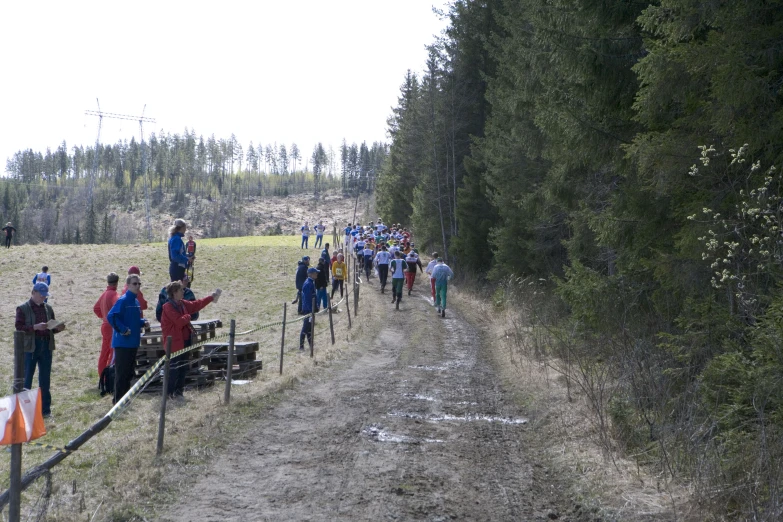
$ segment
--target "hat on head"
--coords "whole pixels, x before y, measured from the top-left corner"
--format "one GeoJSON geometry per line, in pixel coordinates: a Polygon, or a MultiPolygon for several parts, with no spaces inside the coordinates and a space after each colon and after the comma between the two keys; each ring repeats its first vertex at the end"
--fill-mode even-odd
{"type": "Polygon", "coordinates": [[[442,257],[438,257],[437,260],[437,262],[443,262],[443,261],[442,257]]]}
{"type": "Polygon", "coordinates": [[[107,283],[111,285],[113,284],[117,284],[119,280],[119,275],[113,272],[112,272],[107,275],[107,283]]]}
{"type": "Polygon", "coordinates": [[[308,256],[303,256],[302,259],[302,261],[309,261],[310,259],[310,257],[308,256]]]}
{"type": "Polygon", "coordinates": [[[141,273],[139,267],[135,266],[131,266],[128,270],[128,274],[130,275],[131,274],[141,275],[141,273]]]}
{"type": "Polygon", "coordinates": [[[308,274],[313,273],[318,273],[321,271],[314,267],[309,267],[307,271],[308,274]]]}
{"type": "Polygon", "coordinates": [[[37,282],[33,287],[33,291],[34,291],[45,297],[49,297],[49,288],[47,284],[42,282],[37,282]]]}

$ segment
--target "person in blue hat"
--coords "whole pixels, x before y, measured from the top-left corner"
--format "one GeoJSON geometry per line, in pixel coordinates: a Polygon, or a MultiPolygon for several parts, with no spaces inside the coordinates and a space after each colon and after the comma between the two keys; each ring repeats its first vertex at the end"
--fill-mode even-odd
{"type": "MultiPolygon", "coordinates": [[[[311,314],[313,310],[313,302],[316,291],[315,284],[315,280],[319,273],[317,268],[311,267],[307,269],[307,277],[303,284],[301,294],[301,313],[307,314],[311,314]]],[[[304,352],[304,341],[307,340],[312,349],[312,324],[310,315],[307,315],[304,320],[300,334],[300,343],[299,350],[304,352]]]]}
{"type": "Polygon", "coordinates": [[[64,323],[53,325],[51,321],[55,321],[55,315],[51,306],[44,302],[49,295],[48,284],[38,281],[33,287],[30,299],[16,308],[15,329],[23,333],[24,361],[24,389],[31,389],[36,366],[39,368],[38,381],[42,396],[42,415],[48,418],[51,414],[50,378],[52,365],[52,353],[55,349],[55,343],[54,334],[61,332],[66,328],[64,323]]]}

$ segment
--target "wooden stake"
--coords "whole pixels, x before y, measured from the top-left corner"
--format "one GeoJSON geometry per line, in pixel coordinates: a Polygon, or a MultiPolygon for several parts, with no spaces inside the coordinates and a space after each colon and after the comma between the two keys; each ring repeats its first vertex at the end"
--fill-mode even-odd
{"type": "Polygon", "coordinates": [[[170,379],[171,347],[172,337],[168,335],[165,342],[165,362],[162,389],[162,395],[159,419],[157,446],[156,456],[160,456],[163,451],[163,447],[165,428],[165,418],[168,394],[168,387],[170,379]]]}
{"type": "Polygon", "coordinates": [[[333,346],[335,343],[335,339],[333,321],[332,312],[331,299],[328,293],[327,294],[327,300],[328,310],[329,324],[331,335],[331,342],[333,346]]]}
{"type": "MultiPolygon", "coordinates": [[[[22,444],[11,444],[10,469],[10,491],[9,521],[14,522],[20,522],[21,518],[21,505],[22,479],[21,475],[22,463],[22,444]]],[[[24,332],[20,331],[14,331],[14,375],[12,385],[12,394],[23,392],[24,384],[24,332]]]]}
{"type": "Polygon", "coordinates": [[[283,372],[283,363],[285,340],[286,319],[287,313],[287,302],[284,302],[283,316],[283,320],[281,338],[280,361],[280,368],[279,370],[281,376],[283,372]]]}
{"type": "Polygon", "coordinates": [[[235,334],[236,324],[235,319],[231,319],[230,326],[227,365],[226,382],[224,396],[224,404],[229,405],[230,401],[231,383],[232,379],[234,352],[235,334]]]}
{"type": "Polygon", "coordinates": [[[316,298],[314,294],[312,301],[310,326],[311,330],[310,356],[312,359],[314,356],[314,348],[315,326],[315,318],[316,298]]]}

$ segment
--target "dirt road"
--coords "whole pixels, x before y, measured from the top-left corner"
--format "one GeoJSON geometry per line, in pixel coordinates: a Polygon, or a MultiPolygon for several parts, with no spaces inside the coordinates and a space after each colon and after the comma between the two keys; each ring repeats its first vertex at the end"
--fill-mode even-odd
{"type": "Polygon", "coordinates": [[[364,349],[348,353],[285,393],[283,399],[257,419],[249,419],[245,439],[232,445],[161,519],[171,521],[342,520],[576,520],[535,454],[524,441],[532,436],[524,412],[504,394],[479,334],[454,309],[442,320],[429,303],[423,283],[411,297],[405,296],[400,311],[395,311],[389,294],[380,295],[376,279],[363,287],[359,327],[378,330],[364,349]]]}

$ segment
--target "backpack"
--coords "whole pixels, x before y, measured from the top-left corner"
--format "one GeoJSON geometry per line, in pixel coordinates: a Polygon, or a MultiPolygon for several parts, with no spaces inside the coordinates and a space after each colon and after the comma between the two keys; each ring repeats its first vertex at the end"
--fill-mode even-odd
{"type": "Polygon", "coordinates": [[[113,365],[105,367],[100,377],[99,384],[100,396],[102,397],[108,394],[114,394],[115,367],[113,365]]]}

